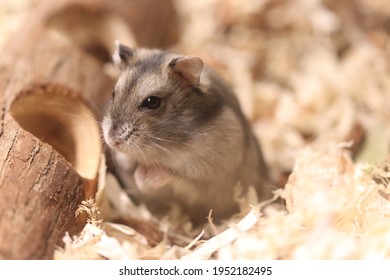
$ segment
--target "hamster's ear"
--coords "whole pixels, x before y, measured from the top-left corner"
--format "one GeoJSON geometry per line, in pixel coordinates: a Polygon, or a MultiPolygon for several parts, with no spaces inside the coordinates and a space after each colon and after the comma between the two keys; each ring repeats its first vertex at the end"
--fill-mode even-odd
{"type": "Polygon", "coordinates": [[[200,81],[200,76],[204,66],[203,60],[198,57],[194,56],[184,56],[172,60],[169,64],[169,66],[173,71],[182,75],[190,84],[191,85],[199,85],[200,81]]]}
{"type": "Polygon", "coordinates": [[[130,61],[134,54],[134,50],[125,45],[123,45],[119,40],[115,41],[116,49],[113,55],[113,60],[116,66],[117,66],[122,70],[128,65],[130,61]]]}

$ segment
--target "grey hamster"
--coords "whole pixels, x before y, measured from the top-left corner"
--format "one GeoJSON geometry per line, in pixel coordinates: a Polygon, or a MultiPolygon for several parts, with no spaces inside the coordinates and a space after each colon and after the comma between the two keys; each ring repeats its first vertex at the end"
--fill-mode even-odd
{"type": "Polygon", "coordinates": [[[114,59],[121,71],[103,120],[102,128],[105,141],[114,152],[118,173],[129,187],[133,189],[132,195],[138,200],[147,204],[153,212],[162,214],[175,202],[189,215],[194,223],[205,222],[211,208],[215,220],[227,218],[239,209],[233,198],[234,188],[239,181],[243,187],[254,186],[261,200],[271,197],[266,166],[258,142],[240,108],[239,102],[230,88],[215,72],[205,66],[201,58],[193,56],[184,56],[160,50],[142,49],[132,49],[118,42],[114,59]]]}

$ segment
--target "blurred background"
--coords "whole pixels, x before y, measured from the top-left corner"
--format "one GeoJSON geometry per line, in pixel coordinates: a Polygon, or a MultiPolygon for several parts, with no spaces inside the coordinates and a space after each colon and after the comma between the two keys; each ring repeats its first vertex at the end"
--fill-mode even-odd
{"type": "Polygon", "coordinates": [[[44,17],[47,28],[80,47],[84,52],[99,61],[109,74],[115,38],[131,46],[169,49],[180,53],[198,55],[225,77],[235,90],[246,116],[250,119],[262,145],[267,162],[271,167],[275,179],[283,185],[293,166],[296,155],[305,146],[310,145],[324,149],[330,145],[343,145],[348,148],[355,161],[379,162],[385,159],[389,151],[390,131],[388,122],[390,111],[390,6],[386,0],[203,0],[196,1],[188,0],[117,0],[113,1],[91,0],[46,1],[42,0],[0,0],[0,49],[7,45],[7,40],[21,32],[40,15],[44,17]]]}

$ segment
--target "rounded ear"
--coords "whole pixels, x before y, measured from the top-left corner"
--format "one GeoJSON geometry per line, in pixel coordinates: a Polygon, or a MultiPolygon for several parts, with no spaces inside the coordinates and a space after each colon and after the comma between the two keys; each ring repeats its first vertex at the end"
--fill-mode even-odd
{"type": "Polygon", "coordinates": [[[182,57],[176,58],[172,60],[169,64],[169,68],[170,66],[172,70],[173,71],[182,75],[190,84],[191,85],[199,85],[200,81],[200,76],[204,66],[204,63],[202,59],[198,57],[194,56],[184,56],[182,57]]]}
{"type": "Polygon", "coordinates": [[[113,60],[116,66],[117,66],[122,70],[128,65],[130,61],[134,54],[134,50],[127,46],[123,44],[118,40],[115,41],[116,49],[113,55],[113,60]]]}

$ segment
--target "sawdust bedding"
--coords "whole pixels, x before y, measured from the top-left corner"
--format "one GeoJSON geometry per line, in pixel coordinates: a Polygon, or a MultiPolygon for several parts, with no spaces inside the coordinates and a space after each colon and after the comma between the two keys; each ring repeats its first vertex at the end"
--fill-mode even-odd
{"type": "Polygon", "coordinates": [[[158,228],[166,233],[158,245],[152,246],[146,237],[128,226],[107,222],[115,216],[136,215],[145,219],[153,219],[145,208],[135,207],[121,191],[112,177],[106,178],[106,184],[98,195],[97,201],[104,218],[93,217],[79,237],[65,237],[66,248],[57,251],[56,258],[161,259],[378,259],[390,257],[390,209],[388,184],[390,179],[387,160],[389,144],[389,127],[388,122],[390,85],[388,28],[385,23],[390,14],[384,1],[312,1],[308,0],[292,1],[177,1],[178,8],[185,21],[178,49],[185,53],[197,53],[232,81],[246,115],[252,122],[278,187],[274,197],[286,203],[284,208],[272,201],[262,202],[255,201],[250,193],[240,197],[241,212],[221,225],[208,224],[214,231],[211,239],[203,239],[202,228],[194,229],[189,223],[177,218],[180,214],[172,212],[172,217],[158,223],[158,228]],[[168,230],[177,229],[176,243],[169,237],[168,230]],[[108,199],[121,206],[114,209],[108,207],[108,199]]]}
{"type": "Polygon", "coordinates": [[[79,236],[64,236],[65,247],[56,250],[55,259],[344,259],[382,259],[390,257],[390,192],[389,188],[390,174],[388,157],[390,140],[389,118],[390,108],[390,85],[389,28],[390,6],[383,0],[357,0],[353,1],[323,0],[309,0],[242,1],[228,0],[194,1],[176,0],[176,6],[182,18],[182,35],[176,47],[179,52],[199,55],[232,83],[246,115],[251,122],[260,142],[277,188],[271,201],[256,201],[250,191],[238,197],[242,211],[221,225],[214,225],[211,217],[206,225],[208,233],[201,228],[195,228],[175,210],[165,219],[156,222],[145,207],[136,205],[125,195],[112,175],[103,172],[96,201],[86,201],[79,210],[89,213],[90,220],[79,236]],[[145,225],[133,226],[135,219],[145,225]],[[119,221],[134,220],[126,225],[119,221]],[[281,200],[285,206],[278,206],[281,200]]]}

